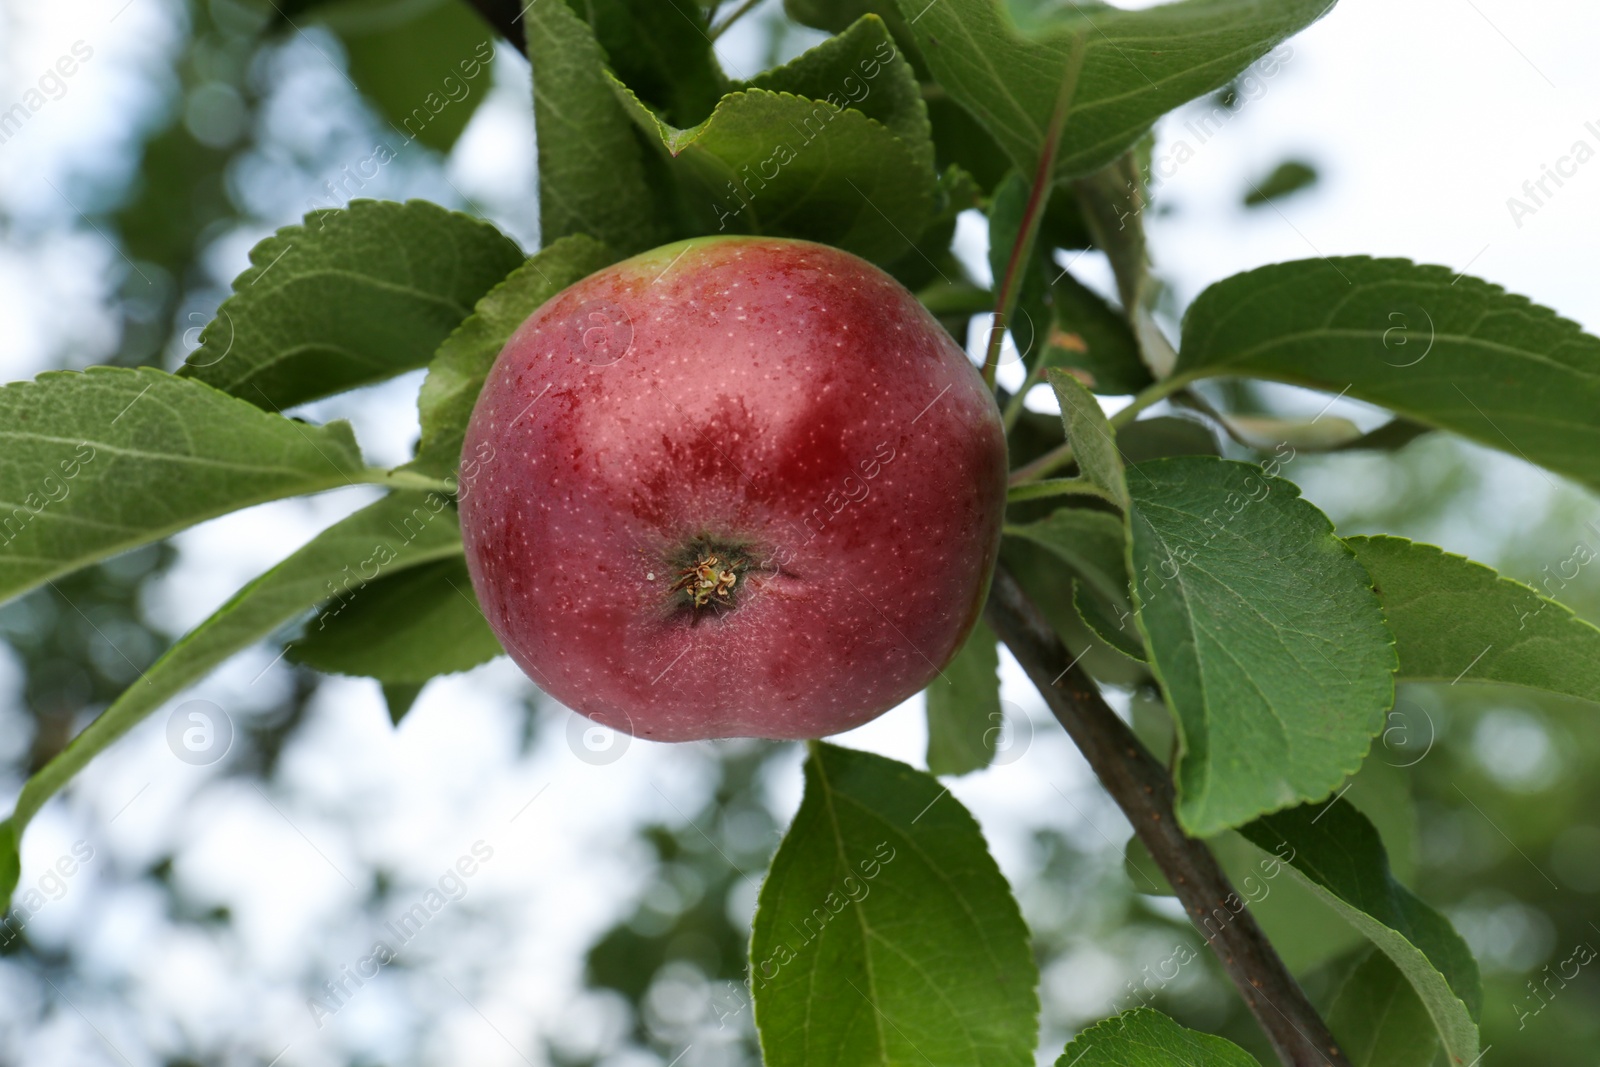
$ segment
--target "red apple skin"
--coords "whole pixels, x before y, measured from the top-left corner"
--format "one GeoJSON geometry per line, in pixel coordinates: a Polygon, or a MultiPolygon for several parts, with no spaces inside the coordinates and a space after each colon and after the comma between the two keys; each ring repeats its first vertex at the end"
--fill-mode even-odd
{"type": "Polygon", "coordinates": [[[958,652],[980,612],[998,552],[1007,474],[1005,437],[996,404],[963,352],[907,290],[868,262],[828,246],[768,238],[702,238],[656,249],[590,276],[548,301],[518,329],[501,352],[473,411],[463,450],[460,509],[467,560],[481,607],[507,652],[546,693],[597,722],[637,736],[672,741],[725,737],[810,738],[844,731],[874,718],[927,686],[958,652]],[[723,605],[694,606],[675,585],[698,538],[744,547],[750,562],[723,605]]]}

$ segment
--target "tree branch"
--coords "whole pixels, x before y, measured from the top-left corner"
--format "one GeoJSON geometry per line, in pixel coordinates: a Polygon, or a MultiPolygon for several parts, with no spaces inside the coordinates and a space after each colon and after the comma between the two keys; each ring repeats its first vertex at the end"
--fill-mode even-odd
{"type": "Polygon", "coordinates": [[[526,43],[521,21],[526,9],[541,0],[464,0],[468,5],[477,11],[482,18],[521,53],[526,55],[526,43]]]}
{"type": "Polygon", "coordinates": [[[985,612],[989,624],[1012,651],[1170,882],[1185,910],[1217,955],[1281,1060],[1287,1067],[1351,1067],[1321,1018],[1254,919],[1206,844],[1186,836],[1178,824],[1174,808],[1174,787],[1167,771],[1105,702],[1094,683],[1075,664],[1053,629],[1004,565],[997,569],[985,612]]]}

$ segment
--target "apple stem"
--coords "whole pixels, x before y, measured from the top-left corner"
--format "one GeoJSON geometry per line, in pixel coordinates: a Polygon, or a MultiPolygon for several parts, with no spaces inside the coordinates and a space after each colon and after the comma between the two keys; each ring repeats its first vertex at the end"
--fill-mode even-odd
{"type": "Polygon", "coordinates": [[[994,387],[1002,341],[1019,296],[1020,283],[1032,251],[1053,184],[1053,172],[1065,125],[1080,78],[1087,44],[1086,34],[1080,33],[1074,37],[1034,177],[1017,236],[1009,255],[1004,275],[996,291],[995,317],[983,366],[984,381],[990,388],[994,387]]]}

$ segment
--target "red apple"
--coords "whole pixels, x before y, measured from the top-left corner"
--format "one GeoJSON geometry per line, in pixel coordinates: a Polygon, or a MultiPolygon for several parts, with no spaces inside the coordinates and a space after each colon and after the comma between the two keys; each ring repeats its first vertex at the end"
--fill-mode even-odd
{"type": "Polygon", "coordinates": [[[637,736],[673,741],[735,736],[798,738],[835,734],[870,720],[925,687],[956,654],[978,617],[996,558],[1005,497],[1006,445],[996,404],[963,352],[909,292],[877,268],[837,248],[768,238],[708,238],[667,245],[594,274],[553,297],[517,330],[498,357],[471,417],[463,453],[461,517],[468,563],[481,606],[508,653],[546,693],[596,721],[637,736]]]}

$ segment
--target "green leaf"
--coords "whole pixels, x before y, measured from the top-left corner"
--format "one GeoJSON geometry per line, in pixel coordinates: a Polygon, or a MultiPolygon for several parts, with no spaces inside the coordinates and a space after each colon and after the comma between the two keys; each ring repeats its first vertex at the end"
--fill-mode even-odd
{"type": "Polygon", "coordinates": [[[1258,183],[1252,182],[1251,187],[1244,197],[1243,202],[1247,207],[1257,207],[1287,197],[1311,187],[1319,180],[1319,174],[1315,166],[1301,160],[1289,160],[1280,163],[1274,171],[1258,183]]]}
{"type": "Polygon", "coordinates": [[[987,767],[994,755],[1003,715],[999,695],[999,661],[997,637],[980,619],[958,655],[929,686],[925,693],[928,734],[927,763],[930,773],[937,775],[960,775],[987,767]]]}
{"type": "Polygon", "coordinates": [[[803,801],[762,885],[751,945],[751,980],[764,1062],[772,1067],[937,1063],[942,1067],[1023,1067],[1031,1063],[1037,1030],[1037,971],[1022,916],[971,815],[934,778],[899,763],[867,753],[812,742],[803,801]]]}
{"type": "Polygon", "coordinates": [[[1222,1038],[1187,1029],[1161,1013],[1147,1008],[1136,1008],[1100,1022],[1086,1030],[1070,1043],[1056,1063],[1056,1067],[1259,1067],[1256,1060],[1237,1046],[1222,1038]]]}
{"type": "Polygon", "coordinates": [[[1470,1065],[1478,1056],[1477,1020],[1482,996],[1477,966],[1467,946],[1446,919],[1394,879],[1382,841],[1370,822],[1348,802],[1338,798],[1326,805],[1308,805],[1267,816],[1239,831],[1256,846],[1286,859],[1294,872],[1378,947],[1400,969],[1422,1001],[1453,1062],[1470,1065]]]}
{"type": "MultiPolygon", "coordinates": [[[[1350,538],[1346,540],[1372,578],[1397,643],[1401,676],[1404,680],[1510,684],[1600,702],[1600,629],[1574,615],[1570,608],[1538,594],[1534,589],[1498,575],[1493,569],[1433,546],[1391,536],[1350,538]]],[[[1568,580],[1550,576],[1563,585],[1597,555],[1581,543],[1572,557],[1555,566],[1573,568],[1568,580]]]]}
{"type": "MultiPolygon", "coordinates": [[[[43,804],[95,757],[159,707],[233,656],[298,618],[332,596],[348,602],[358,601],[367,575],[390,575],[423,563],[461,555],[460,529],[447,499],[434,494],[394,493],[332,526],[238,592],[215,613],[183,637],[145,672],[140,682],[126,691],[24,785],[11,818],[5,823],[14,840],[43,804]]],[[[15,857],[0,839],[0,912],[4,909],[15,886],[15,857]]]]}
{"type": "Polygon", "coordinates": [[[1141,358],[1137,339],[1124,316],[1064,270],[1051,285],[1053,321],[1043,357],[1045,366],[1068,368],[1082,372],[1086,385],[1095,392],[1104,395],[1132,395],[1152,384],[1151,374],[1141,358]]]}
{"type": "Polygon", "coordinates": [[[1291,262],[1262,268],[1218,282],[1200,295],[1185,316],[1182,348],[1173,387],[1214,374],[1260,377],[1343,393],[1519,456],[1596,488],[1600,479],[1600,341],[1547,309],[1481,280],[1403,260],[1345,257],[1291,262]]]}
{"type": "Polygon", "coordinates": [[[526,4],[526,46],[533,73],[535,127],[538,155],[541,241],[546,245],[569,234],[586,234],[625,254],[660,245],[668,237],[646,177],[642,146],[612,87],[603,52],[590,27],[563,2],[526,4]]]}
{"type": "Polygon", "coordinates": [[[1149,462],[1127,472],[1131,498],[1129,571],[1149,661],[1176,719],[1180,737],[1178,814],[1186,829],[1195,836],[1208,836],[1274,810],[1327,795],[1358,768],[1393,701],[1394,644],[1367,574],[1321,512],[1300,497],[1298,487],[1245,463],[1199,458],[1177,458],[1149,462]]]}
{"type": "Polygon", "coordinates": [[[858,111],[883,125],[910,149],[919,173],[935,171],[935,154],[927,107],[914,70],[900,54],[882,17],[868,13],[837,34],[782,66],[766,71],[750,80],[745,87],[785,93],[858,111]]]}
{"type": "Polygon", "coordinates": [[[1130,506],[1123,464],[1111,426],[1095,397],[1071,375],[1058,369],[1050,369],[1046,374],[1059,402],[1067,440],[1073,448],[1073,457],[1084,477],[1104,490],[1112,501],[1125,510],[1130,506]]]}
{"type": "Polygon", "coordinates": [[[724,97],[706,120],[688,129],[675,126],[647,106],[620,78],[609,77],[617,98],[649,141],[656,143],[686,192],[687,206],[701,217],[703,229],[797,237],[832,244],[883,263],[904,254],[935,216],[937,179],[925,105],[909,65],[898,55],[880,19],[864,18],[845,32],[724,97]]]}
{"type": "Polygon", "coordinates": [[[1220,456],[1221,450],[1215,433],[1206,425],[1193,419],[1176,416],[1161,416],[1141,419],[1120,428],[1117,433],[1118,445],[1129,466],[1155,459],[1177,456],[1220,456]]]}
{"type": "Polygon", "coordinates": [[[96,367],[84,372],[47,372],[34,381],[0,386],[0,438],[5,442],[0,468],[0,601],[110,555],[163,537],[213,517],[268,501],[371,479],[348,425],[340,421],[319,428],[274,415],[201,384],[156,370],[96,367]]]}
{"type": "Polygon", "coordinates": [[[1126,532],[1124,524],[1116,515],[1085,508],[1061,507],[1042,520],[1024,524],[1007,524],[1004,529],[1005,536],[1022,538],[1044,547],[1071,566],[1093,591],[1107,602],[1121,605],[1125,625],[1133,626],[1126,559],[1126,532]]]}
{"type": "Polygon", "coordinates": [[[1427,1010],[1404,975],[1385,954],[1371,947],[1342,985],[1327,1017],[1328,1025],[1353,1067],[1425,1067],[1433,1062],[1438,1049],[1438,1038],[1427,1010]]]}
{"type": "Polygon", "coordinates": [[[347,208],[311,212],[302,225],[286,226],[251,249],[252,267],[235,278],[233,295],[224,301],[180,372],[263,407],[281,409],[393,376],[426,364],[436,348],[471,310],[474,303],[523,260],[517,245],[489,224],[424,201],[392,202],[357,200],[347,208]]]}
{"type": "Polygon", "coordinates": [[[1081,176],[1101,168],[1132,146],[1159,117],[1181,104],[1223,86],[1284,39],[1310,24],[1333,7],[1333,0],[1287,0],[1267,6],[1254,0],[1188,0],[1139,11],[1063,5],[1053,8],[1047,28],[1031,39],[1018,32],[999,0],[898,0],[899,10],[910,21],[919,49],[939,84],[979,119],[1022,172],[1031,173],[1037,165],[1073,37],[1084,35],[1087,46],[1083,69],[1066,121],[1055,170],[1057,179],[1081,176]]]}
{"type": "Polygon", "coordinates": [[[681,126],[703,121],[728,88],[728,82],[714,56],[705,9],[697,0],[567,0],[569,6],[588,22],[606,58],[608,67],[644,101],[681,126]]]}
{"type": "Polygon", "coordinates": [[[406,469],[441,478],[454,478],[457,474],[467,423],[484,382],[500,352],[515,330],[546,302],[563,289],[615,261],[614,255],[603,245],[584,235],[573,235],[555,240],[520,266],[481,299],[473,311],[440,346],[433,357],[418,397],[421,431],[417,457],[406,469]]]}
{"type": "Polygon", "coordinates": [[[318,11],[318,19],[339,34],[347,52],[350,77],[387,123],[402,135],[442,152],[449,152],[493,83],[489,63],[495,53],[495,37],[488,25],[465,5],[453,0],[434,0],[419,7],[417,3],[389,3],[375,9],[371,3],[326,5],[318,11]]]}
{"type": "Polygon", "coordinates": [[[382,683],[381,690],[392,724],[397,727],[412,707],[427,683],[382,683]]]}
{"type": "Polygon", "coordinates": [[[308,627],[306,635],[289,646],[289,659],[325,673],[374,677],[385,683],[421,684],[436,676],[469,670],[504,653],[487,623],[475,597],[464,559],[450,558],[380,578],[364,587],[359,596],[329,602],[308,627]]]}

